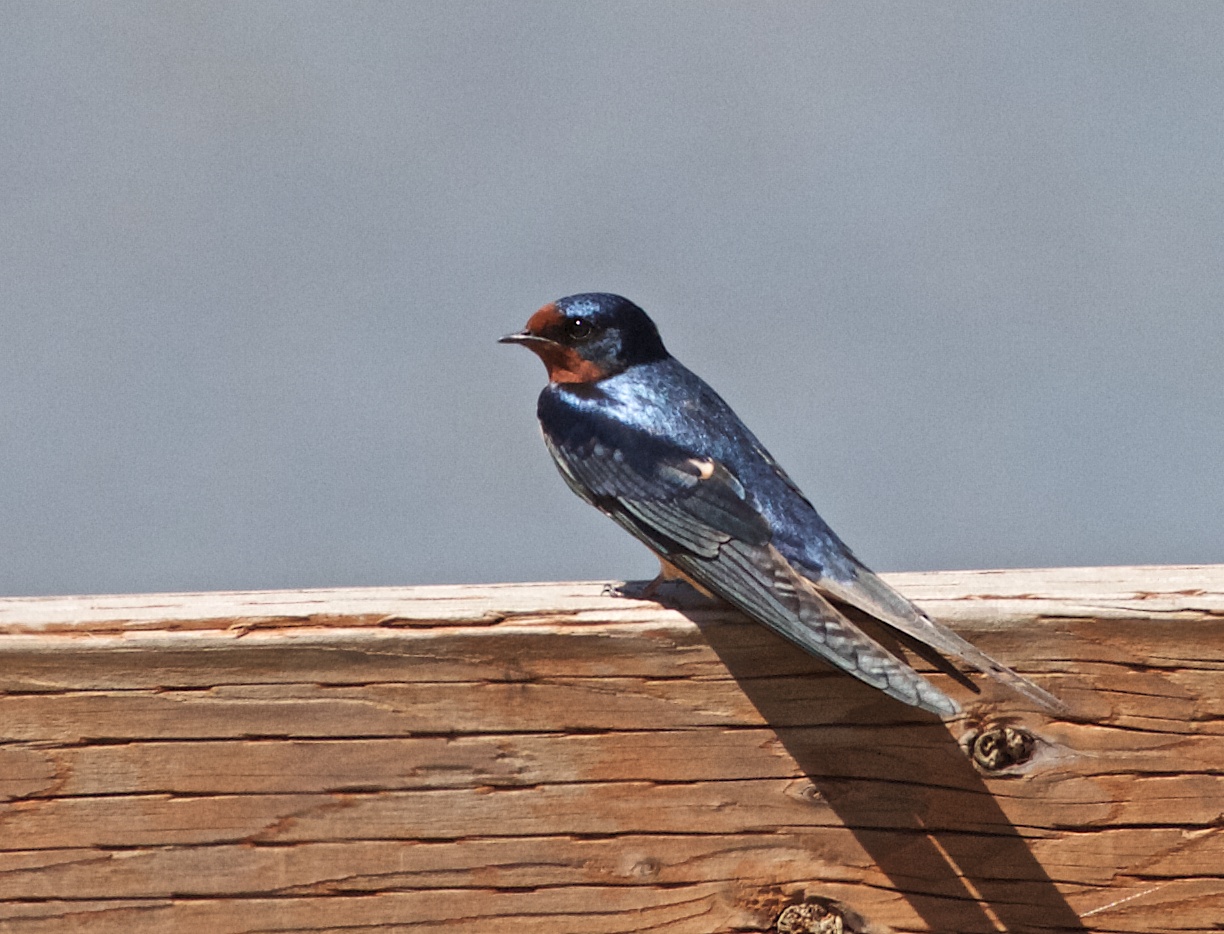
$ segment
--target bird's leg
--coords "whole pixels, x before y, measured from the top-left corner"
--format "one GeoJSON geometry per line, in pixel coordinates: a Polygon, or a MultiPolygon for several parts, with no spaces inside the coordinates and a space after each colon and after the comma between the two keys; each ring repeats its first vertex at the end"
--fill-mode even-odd
{"type": "Polygon", "coordinates": [[[713,597],[705,588],[698,584],[664,558],[659,555],[660,571],[656,577],[640,588],[634,587],[630,588],[627,584],[620,587],[611,587],[607,589],[612,595],[644,600],[656,600],[660,591],[667,585],[673,582],[679,582],[687,585],[706,597],[713,597]]]}
{"type": "Polygon", "coordinates": [[[654,600],[662,586],[670,580],[675,579],[668,576],[666,572],[666,567],[660,558],[661,565],[661,569],[659,574],[645,585],[638,594],[638,599],[649,600],[654,600]]]}

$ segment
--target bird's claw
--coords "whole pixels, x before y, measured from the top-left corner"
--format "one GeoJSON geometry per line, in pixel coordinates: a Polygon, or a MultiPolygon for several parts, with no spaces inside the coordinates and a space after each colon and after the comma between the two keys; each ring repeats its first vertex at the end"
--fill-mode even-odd
{"type": "Polygon", "coordinates": [[[655,582],[644,583],[639,581],[605,582],[601,595],[619,598],[648,600],[653,599],[655,588],[651,586],[655,582]]]}

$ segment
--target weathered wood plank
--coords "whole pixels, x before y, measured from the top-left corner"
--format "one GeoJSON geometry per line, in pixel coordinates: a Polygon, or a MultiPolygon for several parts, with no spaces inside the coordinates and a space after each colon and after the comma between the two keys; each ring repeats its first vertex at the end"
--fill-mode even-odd
{"type": "MultiPolygon", "coordinates": [[[[790,750],[819,761],[821,776],[890,780],[901,762],[912,768],[940,750],[938,726],[881,725],[873,729],[831,726],[774,730],[712,728],[584,734],[518,734],[390,739],[161,741],[41,748],[9,746],[0,749],[0,770],[7,785],[0,785],[6,797],[54,797],[159,793],[190,795],[330,792],[531,786],[570,781],[715,781],[734,779],[798,778],[803,775],[790,750]],[[866,741],[876,755],[846,765],[866,741]]],[[[1185,763],[1178,776],[1224,773],[1224,729],[1198,735],[1147,734],[1066,723],[1043,731],[1044,738],[1059,745],[1037,753],[1057,760],[1067,748],[1104,760],[1100,772],[1112,776],[1162,776],[1173,762],[1185,763]]],[[[954,787],[977,787],[975,777],[954,787]]]]}
{"type": "Polygon", "coordinates": [[[891,581],[971,639],[1068,700],[1073,717],[1055,722],[989,685],[978,697],[936,675],[967,707],[964,718],[942,724],[830,671],[730,612],[699,600],[670,609],[605,595],[600,585],[572,584],[0,600],[0,931],[469,931],[476,932],[767,931],[783,907],[808,895],[836,900],[880,931],[1210,932],[1224,915],[1224,567],[1083,569],[892,575],[891,581]],[[965,753],[979,731],[1004,721],[1036,736],[1032,757],[998,773],[984,773],[965,753]]]}
{"type": "MultiPolygon", "coordinates": [[[[516,934],[550,931],[638,934],[643,931],[676,934],[760,930],[760,917],[776,915],[789,901],[781,892],[750,896],[742,884],[712,882],[675,887],[583,886],[524,890],[472,889],[380,892],[376,895],[222,899],[99,900],[47,901],[5,904],[0,921],[5,930],[30,934],[58,934],[68,929],[100,934],[151,932],[158,934],[239,934],[294,931],[327,934],[346,932],[512,932],[516,934]]],[[[1142,934],[1185,934],[1202,931],[1224,912],[1224,899],[1214,881],[1192,879],[1136,886],[1122,895],[1117,887],[1086,900],[1100,903],[1083,914],[1085,926],[1108,912],[1108,931],[1142,934]]],[[[923,895],[921,914],[895,894],[869,892],[861,899],[873,913],[897,916],[897,925],[873,930],[924,931],[929,916],[956,918],[958,934],[996,934],[1001,928],[1010,932],[1054,932],[1068,929],[1044,904],[1021,901],[1031,894],[1015,886],[1007,895],[1016,902],[989,913],[969,908],[958,895],[923,895]]],[[[799,886],[817,887],[836,903],[854,902],[856,886],[798,877],[799,886]]]]}
{"type": "MultiPolygon", "coordinates": [[[[130,595],[0,598],[0,632],[83,632],[251,628],[285,629],[295,626],[372,626],[499,625],[509,621],[556,620],[562,618],[601,625],[614,621],[634,623],[685,622],[684,614],[660,609],[656,604],[607,595],[603,584],[586,582],[545,583],[130,595]]],[[[885,579],[943,620],[971,622],[981,628],[1008,628],[1035,620],[1076,619],[1199,619],[1224,615],[1221,565],[978,570],[884,574],[885,579]]]]}
{"type": "MultiPolygon", "coordinates": [[[[446,889],[478,902],[495,889],[591,886],[606,892],[613,888],[717,884],[724,895],[739,881],[784,869],[803,881],[844,888],[872,868],[852,834],[843,829],[816,837],[790,834],[742,836],[626,836],[618,839],[526,838],[435,843],[393,841],[277,846],[166,847],[122,851],[88,850],[30,851],[0,855],[0,898],[61,899],[69,891],[80,901],[131,900],[156,905],[159,898],[250,897],[250,879],[265,880],[267,894],[286,899],[385,892],[446,889]]],[[[1063,889],[1079,892],[1095,906],[1151,889],[1149,901],[1161,903],[1160,892],[1196,881],[1181,859],[1215,858],[1220,852],[1193,853],[1179,831],[1166,830],[1153,835],[1146,831],[1111,831],[1104,840],[1114,860],[1149,858],[1153,845],[1170,856],[1163,864],[1149,860],[1140,879],[1119,880],[1101,867],[1096,851],[1102,842],[1072,838],[1036,842],[1033,850],[1063,889]]],[[[861,910],[903,911],[894,891],[861,892],[856,901],[861,910]]],[[[1026,882],[1006,860],[995,860],[988,870],[1019,886],[1026,882]]],[[[1160,909],[1149,907],[1131,919],[1162,931],[1160,909]]],[[[915,889],[934,899],[941,894],[926,880],[915,878],[915,889]]]]}
{"type": "Polygon", "coordinates": [[[1037,836],[1047,831],[1158,825],[1210,830],[1220,816],[1220,775],[1150,776],[1126,775],[1063,778],[1042,782],[1040,799],[1004,783],[993,792],[994,807],[967,813],[966,790],[856,778],[773,779],[682,782],[583,782],[525,787],[293,794],[174,796],[161,794],[17,800],[4,810],[8,846],[27,848],[31,839],[46,847],[191,845],[249,841],[254,843],[416,838],[432,840],[495,836],[704,832],[722,834],[794,831],[835,826],[1037,836]]]}
{"type": "MultiPolygon", "coordinates": [[[[587,838],[566,835],[474,838],[455,841],[355,840],[332,842],[133,847],[118,850],[84,847],[0,852],[0,898],[74,899],[239,896],[251,893],[251,879],[265,880],[265,894],[299,896],[409,889],[516,888],[575,885],[671,885],[753,878],[781,866],[819,878],[851,883],[872,867],[854,832],[842,827],[817,832],[777,831],[754,834],[632,834],[587,838]]],[[[1100,862],[1102,848],[1118,863],[1142,864],[1142,878],[1167,881],[1203,876],[1202,869],[1222,853],[1219,833],[1210,829],[1192,835],[1174,828],[1110,829],[1090,835],[1060,835],[1034,839],[1030,847],[1060,886],[1109,887],[1116,871],[1100,862]]],[[[998,879],[1024,881],[1023,868],[998,857],[988,862],[989,871],[998,879]]],[[[928,891],[936,888],[916,875],[912,885],[928,891]]]]}

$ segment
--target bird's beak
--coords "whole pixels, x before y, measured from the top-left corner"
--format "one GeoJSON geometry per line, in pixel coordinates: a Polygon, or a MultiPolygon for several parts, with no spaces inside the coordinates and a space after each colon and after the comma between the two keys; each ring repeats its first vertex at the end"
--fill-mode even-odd
{"type": "Polygon", "coordinates": [[[523,331],[506,335],[498,340],[499,343],[529,345],[533,343],[547,343],[547,339],[531,333],[527,331],[523,331]]]}

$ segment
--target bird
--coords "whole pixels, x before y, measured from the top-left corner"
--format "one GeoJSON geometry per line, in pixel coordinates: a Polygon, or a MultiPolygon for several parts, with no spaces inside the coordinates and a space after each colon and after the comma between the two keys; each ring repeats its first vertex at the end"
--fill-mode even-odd
{"type": "Polygon", "coordinates": [[[865,614],[949,674],[959,673],[943,656],[953,656],[1052,712],[1067,710],[1059,699],[941,625],[866,567],[820,516],[808,498],[723,399],[708,384],[667,352],[653,319],[628,299],[611,293],[581,293],[550,302],[531,315],[524,329],[499,340],[531,349],[546,365],[548,382],[538,398],[537,414],[548,451],[570,489],[649,547],[660,560],[661,573],[641,594],[652,597],[663,582],[680,578],[707,595],[717,597],[807,651],[899,701],[946,718],[960,714],[960,705],[850,619],[848,607],[865,614]]]}

